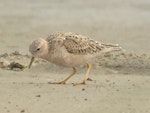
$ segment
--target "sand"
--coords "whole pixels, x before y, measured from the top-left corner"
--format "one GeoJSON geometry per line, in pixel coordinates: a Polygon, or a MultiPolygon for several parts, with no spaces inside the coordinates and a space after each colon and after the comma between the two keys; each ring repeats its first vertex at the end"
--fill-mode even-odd
{"type": "Polygon", "coordinates": [[[149,36],[150,23],[149,6],[150,2],[146,0],[139,1],[133,0],[120,1],[116,0],[108,1],[97,0],[77,1],[71,0],[67,1],[55,0],[47,0],[43,1],[37,0],[23,0],[7,1],[9,0],[1,1],[0,8],[0,63],[0,113],[78,113],[150,113],[150,46],[149,44],[150,40],[149,36]],[[123,47],[125,51],[105,55],[101,55],[94,59],[93,67],[89,77],[94,81],[87,81],[87,85],[73,86],[72,82],[80,81],[84,77],[85,69],[80,67],[77,74],[73,77],[64,85],[56,85],[48,84],[48,81],[56,81],[61,80],[71,72],[71,69],[57,66],[41,59],[36,59],[31,68],[32,69],[28,69],[28,65],[31,57],[28,48],[29,44],[35,39],[41,37],[46,37],[51,33],[57,31],[70,31],[90,37],[101,42],[117,43],[123,47]]]}

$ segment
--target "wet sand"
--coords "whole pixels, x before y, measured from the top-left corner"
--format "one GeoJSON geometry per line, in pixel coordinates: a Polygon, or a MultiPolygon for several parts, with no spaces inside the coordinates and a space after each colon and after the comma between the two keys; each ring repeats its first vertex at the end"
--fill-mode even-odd
{"type": "Polygon", "coordinates": [[[145,0],[139,2],[134,0],[120,1],[115,0],[111,1],[92,0],[84,1],[62,1],[58,0],[54,1],[27,0],[11,2],[7,0],[3,1],[1,0],[0,9],[0,54],[0,113],[60,113],[58,112],[67,113],[115,113],[150,113],[150,68],[150,44],[149,31],[150,27],[149,2],[145,0]],[[85,72],[85,68],[80,68],[77,74],[68,81],[66,85],[52,85],[48,84],[48,81],[56,81],[61,80],[70,73],[71,69],[62,67],[59,67],[37,58],[30,70],[27,66],[28,66],[31,57],[28,51],[29,44],[35,39],[41,37],[46,37],[51,33],[57,31],[70,31],[90,37],[101,42],[117,43],[123,47],[126,51],[109,54],[105,55],[101,55],[94,59],[93,68],[90,74],[90,78],[94,81],[88,81],[86,85],[74,86],[71,83],[79,81],[83,78],[85,72]]]}

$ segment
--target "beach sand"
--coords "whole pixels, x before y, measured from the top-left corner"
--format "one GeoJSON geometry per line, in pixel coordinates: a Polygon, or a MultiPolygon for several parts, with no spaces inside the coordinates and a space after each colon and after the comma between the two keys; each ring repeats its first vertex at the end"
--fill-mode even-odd
{"type": "Polygon", "coordinates": [[[0,9],[0,78],[0,113],[78,113],[150,113],[150,46],[149,44],[150,40],[149,36],[150,22],[150,17],[149,13],[150,9],[150,2],[146,0],[139,1],[133,0],[129,0],[125,1],[121,0],[104,1],[100,0],[75,1],[71,0],[67,1],[55,0],[47,0],[43,1],[37,0],[21,0],[9,1],[7,0],[3,1],[1,0],[0,9]],[[86,85],[73,86],[71,83],[79,81],[84,77],[85,72],[85,68],[79,68],[78,73],[74,76],[64,85],[56,85],[48,84],[49,81],[57,81],[61,80],[69,74],[73,70],[71,69],[57,66],[41,59],[36,59],[30,70],[28,67],[31,57],[28,50],[29,44],[35,39],[40,37],[45,38],[51,33],[56,32],[57,31],[73,32],[84,35],[100,42],[107,43],[118,43],[125,51],[118,52],[105,55],[100,55],[94,59],[92,71],[91,71],[89,76],[93,81],[87,81],[86,85]]]}

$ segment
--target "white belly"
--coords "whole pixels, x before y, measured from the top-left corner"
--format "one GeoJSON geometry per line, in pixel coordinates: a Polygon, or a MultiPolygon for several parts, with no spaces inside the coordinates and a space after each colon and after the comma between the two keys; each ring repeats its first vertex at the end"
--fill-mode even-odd
{"type": "Polygon", "coordinates": [[[92,55],[79,55],[71,54],[65,51],[56,51],[52,53],[51,52],[48,58],[46,58],[47,60],[48,61],[57,65],[67,67],[77,67],[85,64],[90,62],[91,56],[92,55]]]}

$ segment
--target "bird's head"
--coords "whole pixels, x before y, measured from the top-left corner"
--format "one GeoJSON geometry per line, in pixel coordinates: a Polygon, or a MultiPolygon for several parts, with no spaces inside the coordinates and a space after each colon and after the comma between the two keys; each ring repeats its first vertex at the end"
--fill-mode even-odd
{"type": "Polygon", "coordinates": [[[30,44],[29,48],[30,54],[31,52],[32,57],[29,67],[29,69],[32,64],[32,62],[33,62],[35,57],[43,58],[46,54],[47,56],[48,50],[48,48],[47,41],[41,38],[40,38],[36,40],[35,40],[30,44]]]}
{"type": "Polygon", "coordinates": [[[40,38],[36,40],[35,40],[30,44],[29,49],[29,50],[33,57],[37,57],[41,58],[42,57],[48,53],[48,49],[46,40],[45,40],[41,38],[40,38]]]}

